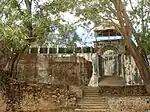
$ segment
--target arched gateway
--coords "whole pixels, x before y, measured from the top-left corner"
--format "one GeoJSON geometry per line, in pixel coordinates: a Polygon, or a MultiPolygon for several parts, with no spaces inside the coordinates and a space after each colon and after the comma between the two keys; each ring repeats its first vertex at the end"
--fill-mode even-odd
{"type": "MultiPolygon", "coordinates": [[[[123,64],[123,56],[125,52],[124,46],[123,45],[121,41],[123,40],[119,39],[113,39],[109,40],[109,38],[109,37],[114,36],[119,36],[121,35],[114,30],[112,29],[107,29],[105,30],[101,30],[101,32],[95,32],[98,34],[95,36],[99,37],[102,36],[108,37],[108,39],[104,40],[102,40],[94,42],[94,46],[96,50],[95,60],[97,60],[93,62],[93,61],[91,62],[95,64],[91,64],[96,66],[93,66],[93,70],[97,70],[96,71],[96,73],[94,71],[91,79],[96,76],[95,78],[98,78],[98,83],[103,79],[107,77],[118,77],[124,79],[125,79],[124,69],[123,64]]],[[[90,81],[89,86],[91,82],[92,81],[90,79],[90,81]]],[[[97,81],[96,79],[95,81],[97,81]]],[[[124,81],[125,83],[125,80],[124,81]]],[[[97,85],[98,87],[98,84],[97,85]]]]}
{"type": "Polygon", "coordinates": [[[98,67],[99,71],[99,75],[102,76],[107,76],[120,75],[120,71],[119,70],[121,69],[119,65],[121,65],[121,60],[120,58],[121,54],[119,52],[118,48],[115,46],[111,45],[107,45],[98,50],[97,55],[98,53],[99,64],[98,62],[99,66],[99,69],[98,67]]]}
{"type": "Polygon", "coordinates": [[[120,40],[114,40],[110,42],[103,40],[104,41],[97,42],[95,43],[96,53],[92,55],[92,61],[93,73],[89,83],[89,86],[98,86],[98,84],[101,80],[102,79],[105,77],[119,77],[125,79],[124,71],[123,62],[122,58],[124,54],[123,45],[120,45],[120,40]]]}
{"type": "Polygon", "coordinates": [[[95,86],[106,84],[107,86],[112,85],[110,86],[118,85],[116,86],[123,85],[128,85],[141,84],[142,82],[140,77],[139,72],[135,63],[132,57],[126,50],[123,43],[123,39],[121,39],[121,36],[119,32],[112,28],[101,28],[101,26],[99,30],[99,28],[95,30],[95,36],[97,41],[94,42],[94,46],[96,53],[93,55],[95,56],[94,59],[96,61],[92,61],[93,69],[93,73],[91,79],[89,83],[89,86],[92,86],[93,83],[90,83],[94,80],[92,79],[96,79],[94,85],[95,86]],[[97,39],[100,38],[102,39],[97,39]],[[107,83],[104,82],[106,81],[107,83]]]}

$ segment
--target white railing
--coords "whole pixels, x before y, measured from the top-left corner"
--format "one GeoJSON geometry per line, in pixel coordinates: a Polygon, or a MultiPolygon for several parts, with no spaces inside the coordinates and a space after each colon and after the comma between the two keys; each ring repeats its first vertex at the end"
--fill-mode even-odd
{"type": "Polygon", "coordinates": [[[29,47],[29,49],[25,52],[30,54],[34,53],[41,54],[57,54],[61,53],[68,54],[83,53],[95,53],[95,49],[92,47],[81,47],[71,48],[67,47],[69,48],[63,47],[43,47],[37,46],[39,47],[29,47]]]}

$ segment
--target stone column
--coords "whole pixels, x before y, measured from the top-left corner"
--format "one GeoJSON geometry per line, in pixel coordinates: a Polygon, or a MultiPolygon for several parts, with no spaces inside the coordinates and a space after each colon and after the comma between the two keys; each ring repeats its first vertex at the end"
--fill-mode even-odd
{"type": "Polygon", "coordinates": [[[37,66],[36,64],[38,79],[39,77],[38,81],[41,83],[49,83],[48,69],[48,60],[49,58],[45,55],[37,55],[37,66]]]}
{"type": "Polygon", "coordinates": [[[96,53],[96,63],[97,75],[100,76],[100,75],[99,66],[100,68],[99,63],[100,65],[99,58],[99,57],[96,53]]]}

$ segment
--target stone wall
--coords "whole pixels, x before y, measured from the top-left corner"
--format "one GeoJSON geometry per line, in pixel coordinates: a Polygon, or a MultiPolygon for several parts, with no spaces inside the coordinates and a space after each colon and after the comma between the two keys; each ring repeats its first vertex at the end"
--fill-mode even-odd
{"type": "Polygon", "coordinates": [[[26,111],[41,110],[59,110],[62,108],[65,108],[74,107],[76,103],[76,97],[75,93],[71,93],[68,86],[66,85],[54,85],[37,84],[33,85],[26,85],[23,91],[23,97],[24,95],[22,102],[22,110],[26,111]]]}
{"type": "Polygon", "coordinates": [[[72,56],[66,57],[62,57],[64,56],[58,57],[57,55],[53,55],[31,54],[24,54],[21,59],[18,65],[18,73],[20,77],[20,80],[27,81],[34,81],[40,83],[59,84],[79,85],[87,85],[88,81],[89,81],[92,74],[92,66],[91,62],[88,61],[81,57],[72,56]]]}
{"type": "Polygon", "coordinates": [[[150,97],[147,92],[144,85],[142,86],[126,86],[110,87],[104,86],[106,87],[101,87],[99,88],[100,96],[101,96],[107,99],[108,105],[110,112],[145,112],[146,110],[150,110],[150,97]]]}
{"type": "MultiPolygon", "coordinates": [[[[92,74],[92,70],[91,53],[77,53],[76,55],[70,54],[63,54],[59,53],[61,54],[24,54],[21,59],[19,63],[18,69],[18,73],[21,77],[21,80],[32,81],[34,81],[42,83],[52,83],[54,84],[59,83],[63,84],[64,83],[72,85],[87,85],[90,79],[92,74]]],[[[137,68],[133,58],[130,55],[126,54],[122,54],[120,58],[121,60],[119,61],[121,61],[119,70],[117,70],[120,75],[125,81],[126,85],[138,85],[143,83],[139,74],[138,68],[137,68]]],[[[99,63],[97,63],[97,66],[99,72],[99,63]]]]}
{"type": "Polygon", "coordinates": [[[107,97],[108,101],[108,105],[109,105],[110,112],[146,112],[146,110],[150,110],[150,97],[148,96],[138,96],[140,97],[134,96],[128,96],[124,97],[107,97]]]}
{"type": "Polygon", "coordinates": [[[127,96],[148,96],[148,94],[144,85],[134,85],[132,86],[100,86],[99,88],[99,92],[101,96],[118,96],[122,97],[127,96]]]}
{"type": "MultiPolygon", "coordinates": [[[[83,98],[83,92],[81,87],[64,85],[45,84],[39,83],[41,84],[29,83],[22,83],[18,86],[19,84],[12,85],[14,86],[20,87],[19,92],[21,93],[19,97],[21,96],[21,108],[22,112],[74,112],[74,109],[77,108],[77,101],[82,98],[83,98]]],[[[147,93],[144,86],[126,86],[121,87],[99,87],[100,97],[104,97],[107,100],[109,112],[145,112],[145,110],[150,110],[150,97],[147,93]]],[[[0,96],[0,112],[4,112],[5,110],[6,104],[5,97],[0,96]]]]}
{"type": "MultiPolygon", "coordinates": [[[[27,83],[21,83],[19,84],[12,84],[12,87],[10,88],[20,87],[20,88],[11,92],[10,94],[18,93],[20,94],[15,94],[15,98],[20,99],[20,103],[19,103],[16,104],[18,105],[20,104],[21,108],[20,107],[21,112],[45,112],[43,111],[50,112],[61,112],[62,110],[66,110],[66,112],[67,112],[68,109],[72,110],[73,109],[77,106],[76,105],[77,98],[82,98],[82,89],[81,89],[78,87],[70,87],[66,85],[43,84],[27,83]]],[[[0,100],[0,112],[4,112],[6,107],[6,101],[5,97],[2,97],[0,100]]]]}

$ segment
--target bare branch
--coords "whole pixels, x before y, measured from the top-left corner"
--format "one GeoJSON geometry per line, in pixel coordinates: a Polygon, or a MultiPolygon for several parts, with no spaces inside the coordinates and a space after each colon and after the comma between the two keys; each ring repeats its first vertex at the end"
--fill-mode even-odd
{"type": "Polygon", "coordinates": [[[120,32],[121,32],[120,28],[111,18],[110,20],[113,24],[114,27],[120,32]]]}
{"type": "Polygon", "coordinates": [[[116,10],[111,7],[113,6],[107,5],[106,7],[108,10],[109,11],[115,15],[116,15],[116,10]]]}
{"type": "MultiPolygon", "coordinates": [[[[97,27],[99,26],[97,25],[95,25],[95,26],[89,29],[88,32],[87,36],[84,38],[87,39],[88,38],[90,33],[91,33],[91,31],[97,27]]],[[[95,37],[95,36],[94,35],[94,37],[95,37]]]]}
{"type": "Polygon", "coordinates": [[[130,5],[133,11],[134,11],[134,8],[132,3],[131,0],[129,0],[130,5]]]}

